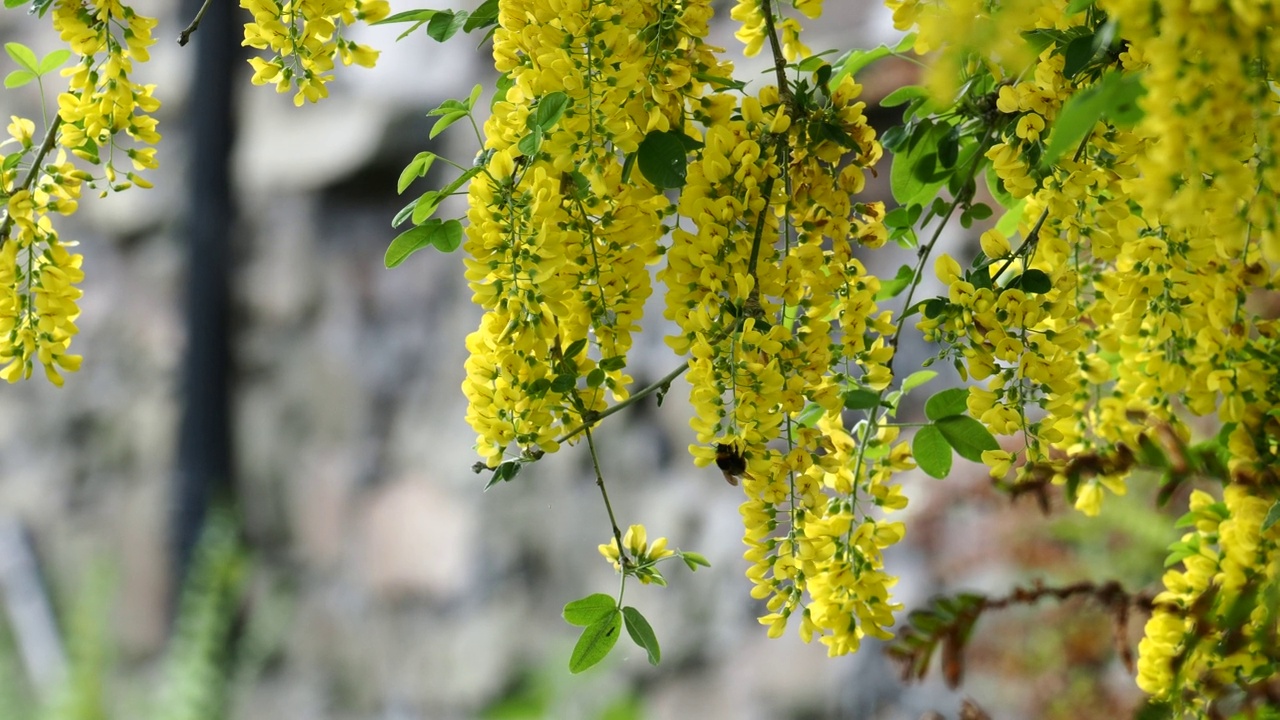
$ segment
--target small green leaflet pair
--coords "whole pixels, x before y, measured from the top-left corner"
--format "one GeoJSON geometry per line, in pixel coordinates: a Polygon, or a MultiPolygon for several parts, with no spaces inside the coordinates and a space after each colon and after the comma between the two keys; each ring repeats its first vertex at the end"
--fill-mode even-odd
{"type": "MultiPolygon", "coordinates": [[[[4,87],[9,88],[15,88],[23,86],[60,67],[69,59],[71,52],[65,49],[58,49],[39,59],[31,49],[20,43],[11,42],[4,45],[5,52],[21,69],[10,72],[4,79],[4,87]]],[[[6,0],[6,7],[12,7],[16,6],[6,0]]]]}
{"type": "Polygon", "coordinates": [[[410,10],[391,15],[371,24],[375,25],[404,23],[411,23],[410,27],[396,39],[401,40],[425,25],[427,36],[439,42],[445,42],[460,30],[468,34],[476,30],[496,27],[498,20],[498,0],[487,0],[472,12],[462,11],[423,9],[410,10]]]}
{"type": "MultiPolygon", "coordinates": [[[[459,219],[443,220],[431,217],[445,199],[455,194],[473,177],[484,170],[484,165],[473,165],[443,188],[425,192],[400,210],[393,219],[392,226],[397,228],[407,219],[411,219],[415,226],[397,236],[390,244],[384,257],[384,265],[390,269],[402,264],[412,253],[427,247],[433,247],[443,252],[453,252],[461,245],[463,228],[459,219]]],[[[458,121],[469,116],[483,89],[478,83],[465,101],[448,99],[426,114],[439,118],[428,135],[432,140],[442,131],[458,121]]],[[[424,151],[417,154],[401,173],[397,185],[397,192],[401,194],[418,178],[425,177],[439,156],[434,153],[424,151]]]]}
{"type": "Polygon", "coordinates": [[[918,430],[912,441],[912,452],[917,464],[926,474],[938,479],[944,479],[951,471],[953,450],[963,458],[976,462],[982,462],[983,451],[999,450],[999,444],[982,423],[967,415],[968,390],[964,388],[952,388],[935,394],[926,402],[925,413],[930,422],[918,430]]]}
{"type": "MultiPolygon", "coordinates": [[[[568,603],[563,610],[563,617],[570,624],[584,628],[571,654],[569,668],[572,673],[581,673],[602,661],[615,646],[623,626],[636,645],[645,650],[650,664],[657,666],[661,659],[661,650],[655,633],[646,618],[633,606],[620,607],[618,601],[606,594],[597,593],[568,603]]],[[[681,550],[679,556],[692,572],[699,567],[710,567],[710,563],[700,554],[681,550]]]]}

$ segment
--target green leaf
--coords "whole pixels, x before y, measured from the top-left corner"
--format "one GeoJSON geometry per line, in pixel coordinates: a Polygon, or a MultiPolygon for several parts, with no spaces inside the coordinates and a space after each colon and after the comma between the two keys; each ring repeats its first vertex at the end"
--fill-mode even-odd
{"type": "Polygon", "coordinates": [[[682,559],[691,571],[696,571],[697,567],[711,567],[709,561],[702,555],[698,553],[689,551],[681,551],[680,555],[682,559]]]}
{"type": "Polygon", "coordinates": [[[638,166],[643,176],[658,189],[678,188],[684,186],[687,175],[687,151],[678,131],[655,132],[648,133],[638,147],[638,166]]]}
{"type": "Polygon", "coordinates": [[[463,228],[458,220],[443,221],[439,219],[433,219],[404,232],[392,241],[385,254],[384,263],[387,268],[393,268],[401,264],[412,254],[430,245],[443,252],[453,252],[461,245],[463,228]]]}
{"type": "Polygon", "coordinates": [[[544,132],[541,126],[535,125],[529,134],[525,135],[517,144],[517,148],[525,157],[533,157],[538,153],[543,139],[544,132]]]}
{"type": "Polygon", "coordinates": [[[580,673],[599,663],[612,650],[618,639],[622,623],[622,614],[615,607],[612,613],[585,628],[571,655],[569,669],[574,674],[580,673]]]}
{"type": "Polygon", "coordinates": [[[795,415],[795,420],[798,425],[802,427],[814,427],[817,421],[822,417],[825,412],[823,407],[815,403],[808,403],[802,410],[795,415]]]}
{"type": "Polygon", "coordinates": [[[893,278],[881,281],[881,286],[874,298],[878,301],[882,301],[896,296],[908,287],[915,276],[914,270],[911,266],[904,264],[899,269],[893,278]]]}
{"type": "Polygon", "coordinates": [[[392,227],[397,228],[407,220],[410,219],[418,203],[421,198],[417,198],[409,203],[396,213],[392,221],[392,227]]]}
{"type": "Polygon", "coordinates": [[[922,386],[937,377],[938,373],[930,370],[922,370],[914,372],[910,375],[902,382],[900,390],[904,395],[916,388],[922,386]]]}
{"type": "Polygon", "coordinates": [[[967,411],[967,404],[968,392],[967,388],[951,388],[936,393],[926,401],[925,410],[927,418],[932,421],[936,421],[948,417],[959,415],[964,415],[967,411]]]}
{"type": "Polygon", "coordinates": [[[42,75],[60,67],[69,59],[71,54],[69,50],[63,49],[59,49],[51,52],[39,61],[38,74],[42,75]]]}
{"type": "Polygon", "coordinates": [[[553,92],[541,98],[538,103],[535,115],[535,123],[545,132],[549,132],[558,123],[570,104],[570,98],[564,92],[553,92]]]}
{"type": "Polygon", "coordinates": [[[983,220],[992,216],[993,212],[992,208],[984,203],[975,203],[967,209],[967,213],[973,220],[983,220]]]}
{"type": "Polygon", "coordinates": [[[435,108],[427,112],[427,117],[447,115],[457,112],[466,112],[468,108],[466,102],[451,98],[443,101],[435,108]]]}
{"type": "Polygon", "coordinates": [[[402,194],[407,187],[416,179],[426,175],[437,156],[430,152],[420,152],[414,158],[404,169],[400,175],[397,185],[397,193],[402,194]]]}
{"type": "Polygon", "coordinates": [[[886,130],[880,138],[881,143],[884,148],[896,154],[908,138],[905,125],[894,125],[886,130]]]}
{"type": "Polygon", "coordinates": [[[403,263],[410,255],[419,250],[432,245],[433,234],[444,222],[438,219],[434,219],[427,223],[416,226],[398,235],[390,244],[384,256],[384,266],[389,269],[396,267],[403,263]]]}
{"type": "Polygon", "coordinates": [[[9,42],[4,45],[5,51],[13,60],[20,67],[37,75],[39,74],[38,61],[36,56],[32,50],[21,43],[13,42],[9,42]]]}
{"type": "Polygon", "coordinates": [[[1006,211],[996,223],[995,228],[1007,237],[1013,236],[1016,232],[1022,216],[1025,205],[1025,200],[1021,200],[1016,202],[1015,206],[1006,211]]]}
{"type": "Polygon", "coordinates": [[[636,608],[628,606],[623,608],[623,614],[628,633],[633,641],[640,647],[646,650],[650,664],[655,666],[659,664],[661,655],[657,639],[649,623],[636,608]]]}
{"type": "Polygon", "coordinates": [[[445,195],[438,191],[427,191],[420,196],[416,204],[412,213],[412,220],[415,225],[421,225],[430,218],[443,200],[445,195]]]}
{"type": "Polygon", "coordinates": [[[880,403],[880,397],[878,393],[864,388],[853,388],[846,390],[843,394],[844,408],[852,410],[865,410],[874,408],[880,403]]]}
{"type": "MultiPolygon", "coordinates": [[[[474,108],[475,104],[478,100],[483,90],[483,84],[476,84],[470,94],[466,103],[467,110],[474,108]]],[[[491,0],[491,1],[496,3],[496,0],[491,0]]]]}
{"type": "Polygon", "coordinates": [[[483,171],[483,167],[473,167],[468,169],[461,175],[439,191],[439,195],[443,198],[453,194],[465,183],[478,174],[483,171]]]}
{"type": "Polygon", "coordinates": [[[484,489],[486,491],[501,482],[508,482],[516,476],[523,467],[523,463],[519,460],[508,460],[499,464],[494,470],[493,474],[484,489]]]}
{"type": "Polygon", "coordinates": [[[976,462],[982,462],[981,452],[999,449],[999,444],[982,423],[970,417],[954,415],[936,421],[935,425],[949,444],[961,457],[976,462]]]}
{"type": "Polygon", "coordinates": [[[858,72],[874,62],[895,53],[902,53],[914,45],[916,34],[910,33],[905,36],[892,48],[885,45],[870,49],[854,49],[846,53],[833,64],[838,69],[829,81],[828,88],[835,88],[840,84],[845,76],[850,75],[856,76],[858,72]]]}
{"type": "Polygon", "coordinates": [[[891,189],[894,197],[900,205],[920,204],[925,205],[931,202],[945,182],[945,175],[939,176],[935,173],[938,143],[949,131],[948,125],[936,123],[921,123],[914,128],[907,142],[905,150],[894,155],[890,172],[891,189]]]}
{"type": "Polygon", "coordinates": [[[461,245],[463,233],[463,228],[461,222],[455,219],[446,220],[434,235],[432,243],[440,252],[450,253],[456,251],[461,245]]]}
{"type": "Polygon", "coordinates": [[[1078,145],[1083,139],[1104,116],[1109,116],[1116,125],[1126,126],[1134,124],[1143,117],[1136,101],[1146,93],[1138,74],[1113,71],[1103,76],[1097,84],[1076,94],[1064,104],[1050,133],[1041,161],[1044,166],[1052,165],[1068,150],[1078,145]]]}
{"type": "Polygon", "coordinates": [[[1064,77],[1068,79],[1072,78],[1085,68],[1095,55],[1096,51],[1094,44],[1095,35],[1091,33],[1074,38],[1063,51],[1064,62],[1063,73],[1064,77]]]}
{"type": "Polygon", "coordinates": [[[701,72],[696,72],[691,74],[693,78],[711,85],[717,90],[744,90],[746,86],[745,82],[701,72]]]}
{"type": "Polygon", "coordinates": [[[952,126],[948,132],[939,139],[937,150],[937,161],[940,168],[950,169],[954,168],[959,157],[959,126],[952,126]]]}
{"type": "Polygon", "coordinates": [[[952,449],[938,428],[933,425],[927,425],[919,429],[912,441],[912,454],[918,466],[928,475],[937,479],[943,479],[948,475],[952,465],[952,449]]]}
{"type": "Polygon", "coordinates": [[[898,88],[887,95],[880,102],[880,107],[897,107],[917,98],[928,97],[930,96],[928,89],[923,86],[917,85],[907,85],[898,88]]]}
{"type": "Polygon", "coordinates": [[[623,356],[613,356],[615,357],[603,358],[598,365],[605,371],[615,371],[623,369],[626,365],[626,358],[623,356]]]}
{"type": "Polygon", "coordinates": [[[1007,287],[1019,289],[1027,293],[1044,293],[1049,292],[1052,288],[1052,281],[1046,273],[1040,270],[1033,269],[1027,271],[1010,282],[1007,287]]]}
{"type": "Polygon", "coordinates": [[[437,12],[427,23],[427,35],[439,42],[445,42],[461,29],[469,15],[468,11],[460,11],[456,12],[446,10],[437,12]]]}
{"type": "Polygon", "coordinates": [[[442,11],[432,9],[418,9],[396,13],[370,24],[377,25],[412,22],[420,23],[429,21],[435,15],[442,11]]]}
{"type": "Polygon", "coordinates": [[[7,8],[15,8],[20,6],[24,4],[27,0],[4,0],[4,6],[7,8]]]}
{"type": "Polygon", "coordinates": [[[9,88],[15,88],[20,87],[29,83],[36,79],[37,75],[27,70],[15,70],[6,75],[4,82],[4,87],[9,88]]]}
{"type": "Polygon", "coordinates": [[[468,116],[468,112],[454,112],[443,116],[435,123],[429,133],[429,139],[433,139],[444,130],[458,121],[468,116]]]}
{"type": "Polygon", "coordinates": [[[498,0],[486,0],[471,13],[463,27],[464,32],[469,33],[475,30],[485,28],[498,24],[498,13],[499,9],[498,0]]]}
{"type": "Polygon", "coordinates": [[[1268,531],[1278,522],[1280,522],[1280,501],[1276,501],[1270,508],[1265,518],[1261,527],[1262,532],[1268,531]]]}
{"type": "Polygon", "coordinates": [[[567,603],[563,610],[563,616],[566,621],[573,625],[586,627],[605,618],[611,613],[616,612],[617,604],[614,598],[602,593],[596,593],[580,599],[567,603]]]}
{"type": "Polygon", "coordinates": [[[1071,0],[1066,9],[1066,14],[1069,15],[1083,11],[1094,5],[1097,0],[1071,0]]]}

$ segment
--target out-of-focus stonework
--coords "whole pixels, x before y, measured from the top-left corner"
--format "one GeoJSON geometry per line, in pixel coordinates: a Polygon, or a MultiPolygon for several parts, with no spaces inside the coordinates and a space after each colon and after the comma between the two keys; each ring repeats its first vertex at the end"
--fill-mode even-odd
{"type": "MultiPolygon", "coordinates": [[[[482,493],[486,477],[471,473],[473,434],[462,419],[463,339],[478,323],[457,255],[422,252],[391,272],[381,265],[393,214],[414,194],[452,179],[443,162],[401,197],[395,195],[396,173],[419,150],[432,149],[467,165],[478,147],[465,122],[428,143],[426,110],[494,77],[473,36],[440,45],[420,34],[396,44],[399,27],[362,30],[358,38],[384,49],[377,69],[340,68],[329,100],[297,110],[288,96],[240,82],[241,129],[235,157],[237,390],[234,406],[238,490],[259,573],[254,607],[277,611],[274,648],[259,674],[236,687],[233,719],[429,720],[478,717],[501,699],[525,697],[549,719],[592,718],[634,696],[648,718],[915,718],[929,708],[955,709],[959,700],[936,685],[901,687],[872,644],[856,657],[828,660],[822,647],[765,638],[743,569],[737,490],[688,461],[687,388],[677,381],[660,409],[651,403],[611,419],[598,431],[603,467],[620,524],[644,522],[652,535],[707,555],[714,567],[692,575],[677,563],[665,567],[670,588],[629,586],[626,599],[648,615],[663,645],[663,664],[653,669],[626,638],[603,668],[570,677],[566,664],[577,633],[559,617],[563,603],[593,592],[614,593],[617,579],[595,549],[610,533],[584,448],[571,446],[527,469],[516,481],[482,493]]],[[[124,650],[119,671],[127,684],[151,678],[166,634],[166,526],[179,412],[177,375],[183,341],[183,217],[185,161],[194,142],[182,122],[191,52],[172,41],[184,23],[167,3],[147,2],[165,18],[142,79],[160,84],[163,162],[152,191],[133,191],[102,201],[89,196],[63,234],[81,241],[87,279],[75,351],[85,355],[84,368],[59,391],[38,380],[0,389],[0,507],[25,519],[35,531],[42,559],[64,597],[71,593],[91,558],[106,557],[120,566],[116,632],[124,650]]],[[[874,2],[829,0],[811,47],[868,47],[890,38],[888,15],[874,2]]],[[[659,297],[630,370],[639,382],[653,381],[679,364],[661,342],[659,297]]],[[[10,10],[0,14],[0,35],[48,51],[55,42],[45,25],[10,10]]],[[[893,569],[908,575],[898,590],[909,606],[933,591],[919,558],[904,548],[893,569]]],[[[31,114],[33,94],[0,94],[8,111],[11,97],[31,114]]],[[[715,40],[733,49],[732,27],[720,26],[715,40]]],[[[738,59],[745,78],[766,64],[738,59]]],[[[720,2],[716,10],[724,22],[732,3],[720,2]]],[[[440,214],[464,212],[456,201],[440,214]]]]}

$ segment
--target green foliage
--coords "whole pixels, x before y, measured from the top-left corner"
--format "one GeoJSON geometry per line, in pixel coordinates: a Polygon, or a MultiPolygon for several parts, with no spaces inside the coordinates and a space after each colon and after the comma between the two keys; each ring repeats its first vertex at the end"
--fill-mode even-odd
{"type": "Polygon", "coordinates": [[[65,49],[54,50],[42,58],[37,59],[35,53],[29,48],[17,42],[8,42],[4,47],[7,54],[21,69],[9,73],[5,78],[4,83],[5,88],[13,88],[20,87],[34,81],[60,67],[70,58],[70,52],[65,49]]]}
{"type": "Polygon", "coordinates": [[[659,665],[661,654],[657,638],[646,618],[635,607],[627,606],[622,609],[623,616],[628,633],[633,641],[640,647],[646,651],[648,659],[651,665],[659,665]]]}
{"type": "Polygon", "coordinates": [[[937,479],[943,479],[947,477],[952,465],[952,450],[947,440],[938,428],[932,424],[921,427],[914,437],[912,443],[912,453],[920,469],[930,476],[937,479]]]}
{"type": "Polygon", "coordinates": [[[237,537],[238,527],[227,515],[214,515],[208,520],[194,554],[189,577],[180,600],[179,611],[166,661],[166,678],[157,706],[151,717],[155,720],[216,720],[225,717],[225,702],[232,666],[231,632],[249,570],[248,560],[237,537]]]}
{"type": "Polygon", "coordinates": [[[685,184],[687,173],[687,152],[684,135],[676,131],[653,132],[647,134],[637,150],[638,166],[643,176],[656,187],[661,189],[680,188],[685,184]]]}
{"type": "Polygon", "coordinates": [[[931,422],[918,430],[912,442],[912,452],[920,469],[932,477],[939,479],[945,478],[949,474],[952,464],[952,450],[969,461],[982,462],[982,452],[999,449],[999,444],[983,424],[966,414],[968,393],[967,388],[949,388],[933,395],[926,401],[925,410],[926,416],[931,422]]]}
{"type": "Polygon", "coordinates": [[[1142,112],[1136,101],[1145,94],[1140,74],[1112,71],[1105,74],[1097,84],[1074,95],[1065,103],[1055,123],[1042,156],[1042,165],[1047,166],[1053,164],[1069,149],[1077,146],[1093,129],[1096,124],[1104,118],[1119,126],[1132,126],[1142,118],[1142,112]]]}
{"type": "Polygon", "coordinates": [[[837,87],[842,81],[845,76],[855,76],[863,69],[876,61],[892,55],[904,53],[911,48],[915,41],[915,33],[909,33],[893,46],[882,45],[866,50],[856,49],[848,51],[833,63],[834,67],[838,68],[831,77],[828,86],[832,88],[837,87]]]}
{"type": "Polygon", "coordinates": [[[572,673],[579,673],[599,663],[615,647],[622,625],[622,614],[615,604],[609,611],[585,627],[570,657],[569,668],[572,673]]]}
{"type": "Polygon", "coordinates": [[[113,594],[114,582],[106,565],[99,563],[91,571],[83,587],[78,588],[65,619],[65,630],[68,666],[66,677],[40,715],[41,720],[107,720],[105,683],[110,667],[110,600],[113,594]]]}

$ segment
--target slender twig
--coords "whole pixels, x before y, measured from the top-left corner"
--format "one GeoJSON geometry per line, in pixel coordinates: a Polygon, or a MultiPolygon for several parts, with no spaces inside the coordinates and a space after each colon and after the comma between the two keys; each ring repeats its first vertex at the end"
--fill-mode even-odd
{"type": "Polygon", "coordinates": [[[600,467],[596,448],[591,430],[588,426],[584,431],[586,436],[596,478],[596,483],[601,493],[618,548],[620,565],[625,569],[629,563],[623,543],[622,535],[614,514],[600,467]]]}
{"type": "Polygon", "coordinates": [[[187,45],[191,36],[195,33],[199,26],[205,13],[212,3],[212,0],[204,0],[201,6],[198,10],[194,18],[188,26],[180,32],[177,42],[181,46],[187,45]]]}
{"type": "MultiPolygon", "coordinates": [[[[771,208],[770,202],[776,177],[771,175],[766,180],[761,190],[764,203],[756,223],[748,265],[748,275],[754,279],[756,275],[759,253],[762,242],[764,228],[767,216],[771,208]]],[[[781,170],[785,173],[785,167],[781,170]]]]}
{"type": "Polygon", "coordinates": [[[779,97],[791,111],[794,100],[786,76],[786,67],[785,58],[778,37],[774,21],[772,6],[770,0],[761,0],[760,6],[765,23],[767,36],[769,40],[774,61],[774,67],[778,82],[779,97]]]}
{"type": "MultiPolygon", "coordinates": [[[[49,126],[40,148],[36,152],[28,171],[18,189],[30,191],[39,175],[41,164],[46,156],[51,152],[56,143],[57,133],[62,121],[60,115],[55,115],[53,122],[49,126]]],[[[15,218],[8,214],[0,225],[0,239],[6,238],[15,218]]]]}
{"type": "Polygon", "coordinates": [[[607,417],[654,393],[669,387],[670,383],[689,369],[688,361],[686,361],[658,381],[637,391],[625,399],[598,413],[590,414],[589,418],[584,413],[584,422],[569,431],[560,437],[556,438],[557,443],[564,442],[589,429],[607,417]]]}

